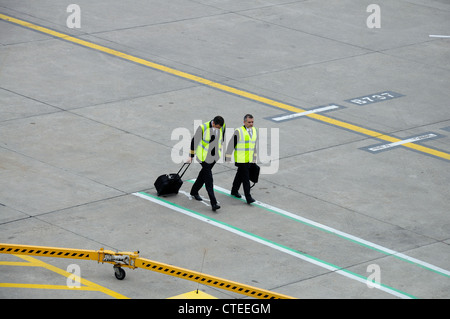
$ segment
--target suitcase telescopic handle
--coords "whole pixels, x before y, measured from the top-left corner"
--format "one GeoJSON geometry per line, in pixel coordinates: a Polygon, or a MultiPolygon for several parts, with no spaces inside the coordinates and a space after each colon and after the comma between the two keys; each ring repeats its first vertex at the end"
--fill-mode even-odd
{"type": "Polygon", "coordinates": [[[179,175],[181,171],[182,171],[185,166],[186,166],[186,167],[183,172],[180,176],[180,178],[183,177],[183,176],[189,167],[191,163],[183,163],[182,167],[180,169],[177,174],[179,175]]]}

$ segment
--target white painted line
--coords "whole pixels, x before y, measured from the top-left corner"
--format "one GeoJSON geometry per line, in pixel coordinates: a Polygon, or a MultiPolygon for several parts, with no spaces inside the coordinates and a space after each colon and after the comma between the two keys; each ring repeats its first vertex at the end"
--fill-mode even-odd
{"type": "MultiPolygon", "coordinates": [[[[202,199],[202,201],[198,201],[201,203],[205,205],[206,206],[210,207],[210,205],[206,202],[210,202],[210,200],[201,196],[200,196],[202,199]]],[[[190,193],[180,190],[179,189],[179,193],[183,194],[190,200],[192,200],[192,195],[190,195],[190,193]]],[[[218,204],[221,202],[217,202],[218,204]]]]}
{"type": "Polygon", "coordinates": [[[429,133],[431,134],[428,134],[411,138],[404,140],[392,143],[386,144],[381,145],[369,148],[367,149],[373,152],[375,152],[383,150],[397,146],[408,143],[416,142],[422,140],[432,138],[438,136],[435,134],[429,133]]]}
{"type": "MultiPolygon", "coordinates": [[[[293,249],[274,242],[227,224],[183,207],[165,200],[143,192],[133,193],[136,196],[186,215],[202,221],[222,229],[272,248],[308,262],[326,269],[349,278],[365,284],[370,280],[363,276],[354,273],[350,271],[326,262],[322,261],[319,259],[300,252],[293,249]]],[[[381,284],[375,284],[373,287],[398,297],[405,299],[411,299],[415,297],[391,287],[381,284]]]]}
{"type": "Polygon", "coordinates": [[[335,105],[331,105],[327,106],[311,110],[303,112],[286,115],[273,118],[272,119],[272,120],[277,121],[281,121],[290,119],[307,115],[309,114],[322,112],[330,110],[339,108],[339,106],[335,105]]]}
{"type": "MultiPolygon", "coordinates": [[[[285,216],[327,232],[335,234],[342,238],[346,239],[364,246],[395,257],[415,264],[450,278],[450,271],[444,269],[439,267],[396,251],[363,239],[330,227],[311,220],[292,213],[287,211],[259,201],[255,201],[253,205],[259,206],[271,211],[285,216]]],[[[231,191],[219,186],[214,186],[215,189],[221,192],[231,196],[231,191]]]]}
{"type": "Polygon", "coordinates": [[[450,38],[450,35],[429,35],[429,37],[442,38],[450,38]]]}

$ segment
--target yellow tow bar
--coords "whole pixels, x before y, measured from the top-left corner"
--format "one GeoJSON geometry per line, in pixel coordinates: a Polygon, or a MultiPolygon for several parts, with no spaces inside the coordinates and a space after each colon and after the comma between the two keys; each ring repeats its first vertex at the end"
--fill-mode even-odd
{"type": "Polygon", "coordinates": [[[93,260],[99,263],[108,263],[113,264],[115,277],[120,280],[124,279],[126,274],[123,268],[140,268],[149,270],[210,286],[226,290],[260,299],[294,299],[293,297],[262,289],[229,280],[167,264],[139,257],[139,251],[133,252],[116,252],[109,250],[99,249],[101,250],[89,250],[66,248],[9,244],[0,243],[0,253],[18,255],[29,255],[46,257],[93,260]]]}

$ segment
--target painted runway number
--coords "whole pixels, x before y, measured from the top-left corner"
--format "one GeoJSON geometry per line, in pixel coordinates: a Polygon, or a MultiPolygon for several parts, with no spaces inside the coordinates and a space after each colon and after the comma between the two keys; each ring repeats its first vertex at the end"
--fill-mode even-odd
{"type": "Polygon", "coordinates": [[[359,105],[363,105],[375,103],[392,99],[404,96],[404,95],[395,92],[389,91],[384,91],[386,92],[382,92],[368,95],[354,98],[344,101],[354,104],[359,105]]]}

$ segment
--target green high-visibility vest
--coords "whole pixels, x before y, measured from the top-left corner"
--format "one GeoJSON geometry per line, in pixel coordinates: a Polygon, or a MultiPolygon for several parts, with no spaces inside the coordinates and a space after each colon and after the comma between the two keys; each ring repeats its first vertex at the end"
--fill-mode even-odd
{"type": "MultiPolygon", "coordinates": [[[[198,145],[196,150],[196,154],[199,160],[203,162],[204,161],[205,161],[207,156],[209,152],[211,137],[213,127],[210,127],[210,122],[206,122],[201,126],[202,130],[202,139],[198,145]]],[[[219,134],[218,149],[215,151],[217,152],[215,156],[221,157],[221,153],[223,136],[223,131],[224,127],[219,128],[219,134]]]]}
{"type": "Polygon", "coordinates": [[[257,131],[255,127],[252,127],[252,136],[249,134],[246,127],[243,126],[235,130],[238,132],[239,138],[236,145],[234,155],[234,159],[236,163],[248,163],[253,161],[254,151],[255,151],[257,135],[257,131]]]}

